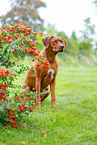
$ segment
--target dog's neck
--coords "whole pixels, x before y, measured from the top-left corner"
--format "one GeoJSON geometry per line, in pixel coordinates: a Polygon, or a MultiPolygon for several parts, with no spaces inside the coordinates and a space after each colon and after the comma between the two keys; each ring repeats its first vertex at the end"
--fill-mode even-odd
{"type": "Polygon", "coordinates": [[[43,53],[49,62],[50,63],[54,63],[56,60],[56,54],[53,53],[49,51],[48,53],[48,50],[44,48],[42,51],[43,52],[42,55],[43,53]]]}
{"type": "Polygon", "coordinates": [[[47,55],[45,55],[47,59],[49,62],[50,63],[52,64],[53,63],[56,61],[56,55],[54,54],[49,54],[51,53],[48,54],[47,52],[47,55]]]}

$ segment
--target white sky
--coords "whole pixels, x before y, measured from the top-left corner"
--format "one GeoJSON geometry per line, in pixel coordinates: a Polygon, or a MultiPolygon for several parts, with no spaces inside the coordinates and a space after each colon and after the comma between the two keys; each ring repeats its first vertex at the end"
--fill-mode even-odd
{"type": "MultiPolygon", "coordinates": [[[[97,17],[95,5],[91,3],[95,0],[41,0],[47,4],[47,8],[41,8],[39,11],[40,15],[46,22],[47,23],[55,24],[57,30],[62,31],[64,31],[69,37],[74,29],[77,34],[78,37],[81,34],[78,32],[84,28],[83,26],[84,22],[83,22],[86,18],[90,17],[91,19],[91,23],[96,25],[97,27],[97,17]]],[[[9,0],[0,0],[0,15],[5,14],[6,14],[7,11],[10,10],[10,5],[9,0]]]]}

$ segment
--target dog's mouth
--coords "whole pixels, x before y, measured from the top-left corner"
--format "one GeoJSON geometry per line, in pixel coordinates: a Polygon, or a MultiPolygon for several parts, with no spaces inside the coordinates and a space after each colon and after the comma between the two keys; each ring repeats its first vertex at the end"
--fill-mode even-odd
{"type": "Polygon", "coordinates": [[[58,50],[54,51],[55,54],[60,53],[61,53],[65,50],[63,49],[58,50]]]}
{"type": "Polygon", "coordinates": [[[61,53],[65,50],[63,49],[61,49],[57,52],[61,53]]]}
{"type": "Polygon", "coordinates": [[[61,49],[60,48],[59,52],[63,52],[65,50],[61,49]]]}

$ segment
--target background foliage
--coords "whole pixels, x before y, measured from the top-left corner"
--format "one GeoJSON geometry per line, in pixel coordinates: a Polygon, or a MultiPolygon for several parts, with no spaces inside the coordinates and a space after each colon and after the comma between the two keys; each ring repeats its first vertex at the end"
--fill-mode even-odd
{"type": "Polygon", "coordinates": [[[22,24],[27,26],[28,27],[32,27],[33,29],[33,31],[37,31],[38,32],[42,30],[43,21],[44,21],[40,16],[38,12],[38,9],[42,7],[46,7],[46,4],[44,3],[40,0],[10,0],[11,2],[11,9],[6,15],[2,17],[2,23],[6,23],[6,20],[9,24],[13,25],[11,24],[18,23],[22,23],[22,24]]]}
{"type": "MultiPolygon", "coordinates": [[[[54,27],[56,26],[52,24],[48,24],[47,27],[44,27],[44,23],[42,22],[46,21],[42,19],[38,12],[38,9],[42,8],[40,7],[45,7],[46,9],[46,4],[40,0],[14,0],[10,0],[11,2],[11,9],[5,16],[1,16],[2,25],[3,24],[7,22],[11,24],[17,23],[21,23],[27,26],[32,28],[33,30],[38,32],[41,31],[46,35],[43,36],[52,35],[58,36],[60,35],[66,39],[67,39],[67,44],[66,51],[62,54],[61,58],[59,53],[60,60],[61,59],[69,64],[70,62],[69,60],[71,59],[71,63],[72,65],[74,64],[79,65],[79,63],[86,62],[87,65],[97,65],[96,60],[97,62],[97,43],[95,39],[97,38],[97,36],[95,32],[95,27],[92,23],[91,25],[91,20],[92,19],[88,18],[85,20],[84,21],[84,29],[82,30],[80,30],[81,37],[79,38],[77,38],[75,31],[73,31],[70,38],[64,33],[66,32],[60,32],[54,27]]],[[[40,51],[43,47],[43,45],[39,36],[37,36],[36,41],[38,45],[37,46],[40,51]]],[[[97,4],[97,0],[93,3],[96,5],[97,4]]]]}

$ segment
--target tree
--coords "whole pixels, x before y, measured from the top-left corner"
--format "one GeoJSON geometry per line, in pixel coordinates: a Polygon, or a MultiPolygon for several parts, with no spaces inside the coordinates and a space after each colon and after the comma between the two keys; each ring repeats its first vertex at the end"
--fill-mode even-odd
{"type": "Polygon", "coordinates": [[[13,0],[15,1],[11,0],[12,8],[5,16],[2,16],[2,24],[3,24],[7,21],[8,23],[12,25],[13,24],[18,23],[22,23],[22,24],[27,26],[28,27],[32,27],[33,31],[38,31],[38,32],[42,30],[43,20],[39,15],[38,13],[38,9],[42,7],[46,7],[46,4],[40,0],[13,0]]]}
{"type": "Polygon", "coordinates": [[[53,36],[57,35],[57,31],[58,33],[57,29],[56,29],[54,24],[51,24],[49,22],[46,28],[44,28],[44,33],[45,31],[46,35],[53,35],[53,36]]]}
{"type": "Polygon", "coordinates": [[[92,41],[92,37],[95,33],[94,29],[95,31],[95,25],[93,24],[91,24],[91,19],[90,18],[86,18],[88,19],[84,20],[84,25],[85,29],[79,32],[83,33],[82,34],[82,39],[84,40],[91,39],[92,41]]]}
{"type": "Polygon", "coordinates": [[[78,40],[77,39],[77,37],[75,31],[73,31],[71,36],[74,41],[78,40]]]}
{"type": "Polygon", "coordinates": [[[93,45],[91,44],[91,40],[89,39],[85,40],[84,40],[80,42],[78,46],[79,46],[79,57],[81,55],[88,56],[89,57],[92,52],[93,54],[92,49],[93,45]]]}
{"type": "Polygon", "coordinates": [[[86,18],[88,19],[84,20],[84,25],[85,29],[79,32],[83,33],[82,34],[81,38],[79,39],[79,43],[78,44],[80,52],[79,55],[81,54],[82,55],[88,56],[92,53],[93,49],[92,50],[93,46],[93,37],[95,33],[94,29],[95,31],[95,26],[91,24],[91,22],[90,18],[86,18]]]}

